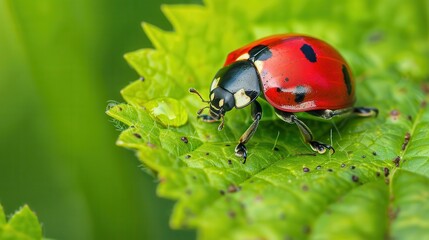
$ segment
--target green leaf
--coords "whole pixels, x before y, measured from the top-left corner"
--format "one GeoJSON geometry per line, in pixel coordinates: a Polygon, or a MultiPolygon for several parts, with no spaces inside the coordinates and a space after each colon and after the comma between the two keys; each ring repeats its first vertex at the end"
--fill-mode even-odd
{"type": "Polygon", "coordinates": [[[2,225],[6,224],[6,218],[2,205],[0,205],[0,226],[4,226],[2,225]]]}
{"type": "Polygon", "coordinates": [[[0,239],[8,239],[12,240],[19,239],[27,240],[38,239],[42,239],[42,232],[41,227],[36,215],[31,210],[27,205],[24,206],[19,210],[11,217],[7,223],[5,217],[2,206],[0,204],[0,239]]]}
{"type": "Polygon", "coordinates": [[[200,239],[296,239],[379,239],[387,237],[402,239],[424,238],[429,221],[428,203],[426,204],[429,174],[429,137],[428,84],[423,81],[429,77],[429,54],[427,22],[425,17],[428,13],[423,0],[410,3],[399,1],[334,1],[328,5],[323,1],[264,1],[247,1],[245,5],[234,1],[220,0],[207,0],[204,6],[194,5],[163,6],[163,10],[176,32],[168,32],[146,23],[142,26],[156,49],[142,49],[125,55],[126,59],[143,78],[132,83],[121,91],[126,103],[112,106],[106,114],[128,126],[120,135],[117,144],[124,147],[134,149],[144,166],[155,173],[159,181],[158,195],[177,201],[170,221],[172,228],[196,228],[200,239]],[[349,118],[342,121],[323,122],[312,119],[303,119],[319,140],[331,143],[337,151],[334,155],[313,155],[311,150],[303,144],[296,126],[287,124],[276,118],[272,107],[262,101],[263,117],[257,132],[247,145],[249,156],[245,165],[234,154],[234,148],[239,138],[251,123],[249,109],[233,110],[226,115],[223,131],[217,131],[217,125],[198,121],[195,113],[204,105],[197,96],[189,94],[188,89],[195,86],[206,96],[212,78],[229,52],[260,37],[284,32],[298,32],[322,38],[340,50],[354,69],[357,85],[357,105],[378,107],[381,111],[377,118],[349,118]],[[152,111],[161,102],[160,97],[171,102],[158,118],[152,111]],[[190,117],[179,117],[185,112],[190,117]],[[405,184],[414,186],[408,189],[405,184]]]}

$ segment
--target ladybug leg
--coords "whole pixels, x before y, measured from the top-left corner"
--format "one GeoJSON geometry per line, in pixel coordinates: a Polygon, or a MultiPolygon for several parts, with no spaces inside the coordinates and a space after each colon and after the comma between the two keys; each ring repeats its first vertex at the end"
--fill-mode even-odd
{"type": "Polygon", "coordinates": [[[253,101],[251,107],[251,114],[253,121],[253,122],[240,138],[239,140],[239,144],[236,146],[235,151],[236,156],[244,158],[243,165],[246,161],[247,157],[247,150],[245,146],[245,145],[252,137],[256,131],[257,128],[260,120],[262,116],[262,110],[261,106],[257,101],[253,101]]]}
{"type": "Polygon", "coordinates": [[[343,108],[345,109],[331,110],[328,109],[324,110],[316,110],[306,112],[308,113],[315,116],[323,118],[328,120],[336,116],[346,115],[352,113],[354,109],[355,108],[343,108]]]}
{"type": "Polygon", "coordinates": [[[325,153],[328,149],[332,151],[332,153],[335,153],[335,149],[331,146],[327,144],[317,141],[314,140],[313,135],[310,129],[305,124],[305,123],[300,120],[292,113],[280,111],[276,109],[276,114],[284,121],[291,124],[296,124],[298,128],[306,143],[309,144],[313,151],[315,151],[321,154],[325,153]]]}
{"type": "Polygon", "coordinates": [[[378,116],[379,112],[377,108],[369,107],[356,107],[354,108],[348,108],[333,110],[325,109],[327,110],[320,110],[308,111],[309,114],[320,117],[324,119],[328,119],[328,120],[336,116],[347,115],[349,114],[361,117],[367,117],[378,116]]]}
{"type": "Polygon", "coordinates": [[[198,118],[205,122],[213,122],[220,121],[216,119],[209,115],[203,114],[199,115],[198,116],[197,118],[198,118]]]}
{"type": "Polygon", "coordinates": [[[370,117],[374,116],[377,117],[379,112],[380,111],[376,108],[370,107],[357,107],[353,108],[353,114],[357,116],[364,117],[370,117]]]}

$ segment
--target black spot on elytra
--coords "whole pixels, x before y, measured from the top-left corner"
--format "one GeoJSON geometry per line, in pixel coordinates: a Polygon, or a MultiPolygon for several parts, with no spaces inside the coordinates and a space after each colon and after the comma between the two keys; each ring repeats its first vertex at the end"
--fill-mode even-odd
{"type": "Polygon", "coordinates": [[[272,57],[272,53],[267,45],[257,45],[255,46],[249,50],[249,58],[251,61],[255,61],[258,60],[263,61],[267,60],[272,57]]]}
{"type": "Polygon", "coordinates": [[[352,91],[352,86],[350,76],[348,72],[348,70],[346,66],[344,65],[342,65],[342,69],[343,77],[347,90],[347,94],[350,95],[352,91]]]}
{"type": "Polygon", "coordinates": [[[277,92],[281,92],[283,90],[281,88],[277,87],[276,90],[277,92]]]}
{"type": "Polygon", "coordinates": [[[302,53],[303,53],[307,60],[313,63],[315,63],[317,60],[316,53],[315,53],[313,48],[309,45],[308,44],[304,44],[300,49],[302,53]]]}
{"type": "Polygon", "coordinates": [[[307,88],[303,86],[297,86],[294,91],[295,99],[293,100],[297,103],[299,103],[303,102],[304,99],[307,93],[307,88]]]}
{"type": "Polygon", "coordinates": [[[284,79],[287,83],[289,80],[289,78],[287,77],[284,79]]]}

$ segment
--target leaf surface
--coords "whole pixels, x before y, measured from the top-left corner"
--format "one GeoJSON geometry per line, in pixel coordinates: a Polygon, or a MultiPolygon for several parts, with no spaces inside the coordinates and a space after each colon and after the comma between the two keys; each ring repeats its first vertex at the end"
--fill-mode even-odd
{"type": "Polygon", "coordinates": [[[428,32],[404,23],[415,20],[416,25],[428,30],[423,1],[413,4],[387,1],[333,2],[334,9],[319,1],[288,1],[287,7],[283,1],[268,1],[262,7],[259,1],[248,1],[245,5],[227,1],[207,1],[204,6],[194,5],[164,6],[163,10],[176,32],[167,32],[146,23],[142,26],[157,49],[142,49],[126,54],[125,58],[143,78],[132,83],[121,91],[127,103],[112,106],[106,113],[129,127],[120,134],[117,144],[137,151],[137,155],[146,168],[156,173],[159,182],[158,195],[177,200],[171,219],[172,228],[197,228],[199,239],[296,239],[378,239],[386,237],[404,239],[427,235],[427,225],[429,221],[428,204],[425,203],[429,173],[429,135],[427,131],[429,124],[427,85],[424,80],[428,75],[428,32]],[[226,115],[225,128],[221,131],[217,131],[217,124],[203,123],[196,118],[196,111],[204,106],[197,96],[189,94],[188,89],[193,86],[206,96],[212,78],[229,52],[260,37],[283,32],[298,32],[319,37],[329,42],[340,50],[352,66],[357,82],[357,106],[375,106],[381,110],[377,118],[350,118],[334,122],[323,122],[304,119],[318,140],[333,144],[337,152],[333,155],[313,155],[311,150],[303,144],[296,126],[287,124],[276,118],[273,109],[263,101],[263,117],[257,132],[248,144],[249,157],[245,165],[233,153],[239,137],[251,123],[249,109],[233,110],[226,115]],[[152,115],[149,108],[161,97],[175,99],[166,116],[188,116],[186,121],[167,122],[152,115]],[[389,21],[395,11],[405,12],[399,20],[389,21]]]}
{"type": "Polygon", "coordinates": [[[0,206],[0,239],[11,240],[29,240],[42,239],[42,232],[41,227],[36,215],[31,210],[27,205],[24,206],[12,215],[8,222],[6,222],[5,214],[1,205],[0,206]]]}

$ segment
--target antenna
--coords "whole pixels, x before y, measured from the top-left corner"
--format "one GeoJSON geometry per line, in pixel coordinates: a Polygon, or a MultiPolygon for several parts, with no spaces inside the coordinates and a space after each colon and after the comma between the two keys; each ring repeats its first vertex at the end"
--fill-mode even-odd
{"type": "Polygon", "coordinates": [[[189,91],[191,93],[197,94],[200,98],[202,101],[202,102],[209,103],[210,103],[210,101],[204,100],[204,99],[201,95],[196,89],[192,88],[190,88],[189,91]]]}

